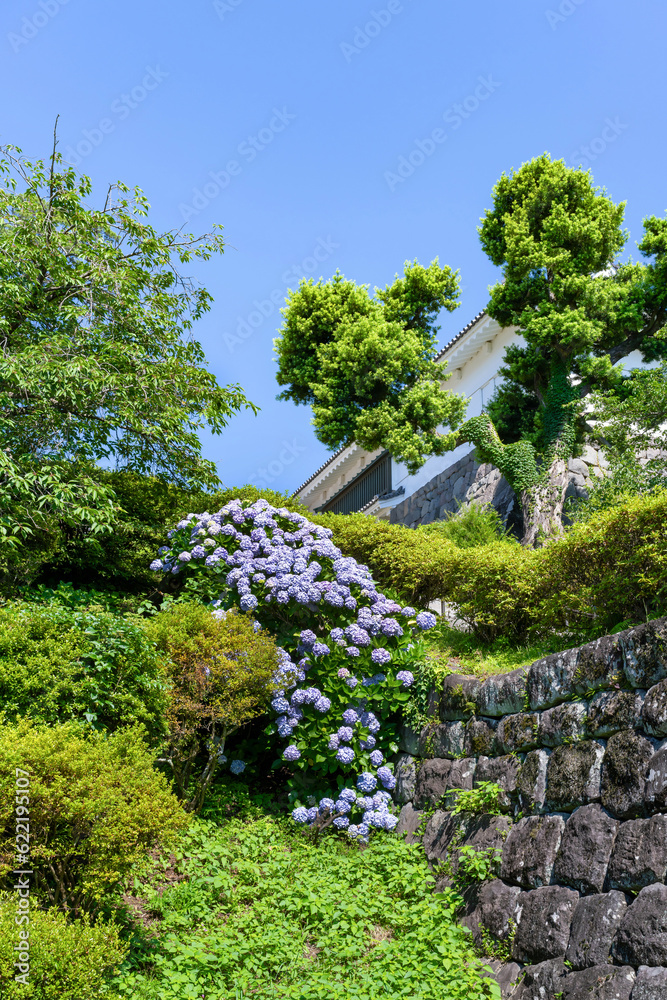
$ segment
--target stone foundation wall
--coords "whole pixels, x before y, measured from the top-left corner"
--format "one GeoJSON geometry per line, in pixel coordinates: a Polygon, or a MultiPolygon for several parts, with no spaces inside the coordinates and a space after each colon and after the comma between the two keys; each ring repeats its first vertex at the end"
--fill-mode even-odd
{"type": "MultiPolygon", "coordinates": [[[[390,511],[390,522],[414,527],[444,518],[448,512],[455,512],[461,503],[474,502],[493,505],[500,513],[506,526],[511,527],[520,521],[520,509],[513,491],[498,469],[489,464],[476,463],[473,451],[436,476],[413,494],[397,505],[390,511]]],[[[567,497],[581,495],[593,475],[602,476],[608,465],[603,454],[587,445],[581,458],[569,460],[569,482],[567,497]]]]}
{"type": "Polygon", "coordinates": [[[461,846],[501,850],[500,877],[468,889],[463,920],[484,952],[503,956],[494,963],[504,996],[532,1000],[596,998],[600,1000],[666,1000],[667,991],[667,619],[661,619],[562,653],[554,654],[511,673],[482,679],[451,674],[431,699],[433,717],[421,733],[403,732],[396,795],[402,807],[398,830],[420,840],[438,875],[438,863],[448,859],[455,872],[461,846]],[[455,815],[446,809],[452,789],[472,789],[484,781],[495,781],[503,790],[503,815],[455,815]]]}

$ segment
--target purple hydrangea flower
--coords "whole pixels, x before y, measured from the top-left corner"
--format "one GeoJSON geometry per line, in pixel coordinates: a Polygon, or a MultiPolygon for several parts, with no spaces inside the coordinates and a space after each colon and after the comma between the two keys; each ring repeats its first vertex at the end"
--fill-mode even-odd
{"type": "Polygon", "coordinates": [[[304,647],[309,648],[313,646],[317,640],[315,633],[308,629],[301,631],[300,636],[300,640],[304,647]]]}
{"type": "Polygon", "coordinates": [[[301,806],[296,808],[292,812],[292,817],[295,822],[300,823],[304,823],[308,821],[308,811],[305,807],[301,806]]]}
{"type": "Polygon", "coordinates": [[[383,763],[384,757],[381,751],[377,750],[373,750],[370,755],[370,761],[373,766],[377,768],[383,763]]]}
{"type": "Polygon", "coordinates": [[[332,811],[334,807],[334,802],[332,799],[325,797],[320,800],[319,805],[319,812],[323,813],[327,811],[332,811]]]}
{"type": "Polygon", "coordinates": [[[386,789],[393,790],[396,784],[396,779],[388,767],[384,766],[379,768],[377,773],[380,780],[386,789]]]}
{"type": "Polygon", "coordinates": [[[354,646],[350,646],[345,649],[346,654],[351,657],[357,657],[361,654],[358,648],[354,646]]]}
{"type": "Polygon", "coordinates": [[[272,700],[271,705],[274,711],[282,714],[287,713],[290,709],[290,705],[288,701],[283,697],[276,697],[272,700]]]}
{"type": "Polygon", "coordinates": [[[359,719],[359,715],[355,710],[350,708],[346,710],[342,713],[342,718],[345,723],[349,726],[353,726],[359,719]]]}
{"type": "Polygon", "coordinates": [[[426,611],[421,611],[416,617],[416,623],[419,628],[423,630],[427,630],[433,628],[437,623],[437,618],[433,613],[426,611]]]}
{"type": "Polygon", "coordinates": [[[336,733],[330,736],[328,744],[328,749],[333,750],[338,750],[340,743],[340,738],[336,733]]]}
{"type": "Polygon", "coordinates": [[[346,678],[345,682],[348,687],[353,690],[355,689],[359,682],[357,677],[353,676],[349,676],[351,677],[346,678]]]}
{"type": "Polygon", "coordinates": [[[195,545],[191,551],[192,557],[197,558],[203,558],[206,554],[205,548],[201,545],[195,545]]]}
{"type": "Polygon", "coordinates": [[[258,603],[257,597],[252,594],[244,594],[241,598],[240,604],[241,610],[246,611],[252,610],[257,607],[258,603]]]}
{"type": "Polygon", "coordinates": [[[374,735],[369,735],[366,739],[360,742],[361,749],[371,749],[376,746],[376,741],[374,735]]]}
{"type": "Polygon", "coordinates": [[[339,799],[345,800],[351,803],[355,802],[357,797],[355,790],[351,788],[345,788],[340,791],[339,795],[339,799]]]}
{"type": "Polygon", "coordinates": [[[368,794],[374,791],[377,785],[377,779],[371,772],[363,772],[357,779],[357,788],[364,793],[368,794]]]}
{"type": "Polygon", "coordinates": [[[381,626],[381,630],[384,635],[388,637],[399,637],[403,635],[403,629],[395,618],[385,618],[381,626]]]}
{"type": "Polygon", "coordinates": [[[340,829],[346,829],[349,825],[349,818],[346,816],[336,816],[333,821],[333,825],[340,829]]]}
{"type": "Polygon", "coordinates": [[[324,656],[329,654],[330,650],[328,646],[324,643],[320,642],[316,642],[312,647],[312,651],[313,655],[318,656],[324,656]]]}
{"type": "Polygon", "coordinates": [[[372,651],[371,658],[373,662],[382,665],[391,661],[391,655],[389,651],[383,648],[377,648],[372,651]]]}
{"type": "Polygon", "coordinates": [[[350,764],[354,759],[355,755],[353,750],[349,747],[341,747],[338,751],[335,758],[344,764],[350,764]]]}
{"type": "Polygon", "coordinates": [[[246,767],[246,763],[239,759],[234,759],[230,764],[230,772],[236,775],[243,773],[246,767]]]}
{"type": "Polygon", "coordinates": [[[416,613],[415,609],[409,606],[407,606],[401,609],[401,614],[408,618],[414,617],[416,613]]]}
{"type": "Polygon", "coordinates": [[[322,695],[314,704],[314,708],[320,713],[324,714],[330,710],[331,706],[331,701],[326,697],[322,695]]]}
{"type": "Polygon", "coordinates": [[[397,673],[396,677],[401,683],[404,688],[410,687],[414,682],[414,678],[413,674],[409,671],[402,670],[397,673]]]}
{"type": "Polygon", "coordinates": [[[161,559],[154,559],[150,564],[150,570],[157,572],[163,570],[163,563],[161,559]]]}
{"type": "Polygon", "coordinates": [[[337,675],[339,679],[345,679],[350,677],[350,672],[347,668],[343,667],[338,670],[337,675]]]}
{"type": "Polygon", "coordinates": [[[347,726],[343,726],[338,729],[337,734],[338,739],[342,742],[350,742],[353,738],[353,731],[351,727],[347,726]]]}
{"type": "Polygon", "coordinates": [[[301,757],[301,753],[296,745],[292,744],[287,747],[284,751],[282,756],[285,761],[293,762],[297,760],[301,757]]]}
{"type": "Polygon", "coordinates": [[[179,554],[178,559],[181,562],[185,563],[191,561],[192,557],[190,551],[184,551],[179,554]]]}

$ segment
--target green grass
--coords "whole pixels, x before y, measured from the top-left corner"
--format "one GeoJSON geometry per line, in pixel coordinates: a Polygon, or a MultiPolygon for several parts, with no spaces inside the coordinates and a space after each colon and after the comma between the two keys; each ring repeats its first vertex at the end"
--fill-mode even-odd
{"type": "Polygon", "coordinates": [[[389,997],[415,1000],[500,998],[496,984],[483,975],[467,932],[456,925],[455,912],[459,900],[453,893],[433,894],[433,881],[421,849],[391,834],[379,834],[364,848],[332,833],[316,842],[289,820],[256,812],[254,816],[235,817],[220,824],[197,820],[169,864],[170,878],[165,880],[159,861],[137,884],[142,927],[137,928],[130,960],[112,987],[124,998],[136,1000],[236,1000],[240,998],[302,1000],[377,1000],[389,997]]]}
{"type": "Polygon", "coordinates": [[[533,662],[561,648],[556,636],[551,644],[543,642],[530,645],[513,645],[503,638],[484,644],[471,633],[458,630],[448,625],[444,619],[440,618],[436,627],[424,634],[423,639],[436,676],[441,677],[451,673],[482,676],[505,673],[533,662]]]}

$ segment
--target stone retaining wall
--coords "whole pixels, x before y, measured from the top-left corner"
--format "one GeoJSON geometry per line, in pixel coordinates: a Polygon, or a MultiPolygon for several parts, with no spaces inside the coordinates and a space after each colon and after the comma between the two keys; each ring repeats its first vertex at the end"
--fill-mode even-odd
{"type": "MultiPolygon", "coordinates": [[[[493,505],[500,513],[506,526],[511,528],[521,520],[520,509],[512,489],[496,468],[490,464],[476,463],[473,449],[468,455],[459,460],[393,508],[390,513],[390,522],[414,527],[444,518],[448,512],[455,512],[461,503],[474,502],[493,505]]],[[[592,475],[602,476],[608,465],[602,453],[587,445],[582,457],[569,460],[569,484],[566,496],[582,495],[592,475]]]]}
{"type": "Polygon", "coordinates": [[[455,872],[460,846],[501,850],[500,877],[469,889],[463,919],[483,951],[498,949],[505,961],[495,963],[504,996],[525,999],[667,1000],[667,619],[661,619],[562,653],[554,654],[512,673],[484,678],[450,675],[431,700],[433,717],[421,733],[403,732],[396,796],[402,807],[398,830],[422,839],[427,857],[434,866],[448,858],[455,872]],[[495,781],[504,791],[503,815],[454,815],[445,808],[452,789],[471,789],[483,781],[495,781]],[[425,809],[428,822],[420,832],[425,809]]]}

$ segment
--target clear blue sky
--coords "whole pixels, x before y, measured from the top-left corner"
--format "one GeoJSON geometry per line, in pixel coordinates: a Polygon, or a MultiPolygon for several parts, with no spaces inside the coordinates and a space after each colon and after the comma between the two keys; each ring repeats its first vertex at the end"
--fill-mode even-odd
{"type": "Polygon", "coordinates": [[[221,382],[240,382],[262,413],[236,417],[223,437],[205,437],[204,448],[229,486],[264,477],[277,489],[296,489],[328,456],[311,431],[310,409],[277,402],[272,345],[286,288],[297,284],[295,267],[318,279],[339,270],[357,282],[384,285],[412,257],[426,264],[435,257],[462,271],[462,307],[442,318],[442,344],[484,307],[496,272],[479,247],[476,226],[499,174],[546,150],[575,166],[587,159],[596,180],[617,200],[626,200],[631,250],[640,236],[642,217],[667,210],[666,58],[667,10],[664,0],[518,0],[453,3],[448,0],[181,0],[5,0],[0,11],[2,102],[0,141],[18,144],[30,156],[47,155],[56,114],[60,115],[60,150],[76,155],[101,197],[107,183],[118,179],[143,187],[150,200],[154,226],[204,232],[221,223],[228,243],[226,253],[191,272],[215,295],[213,310],[196,328],[212,368],[221,382]]]}

